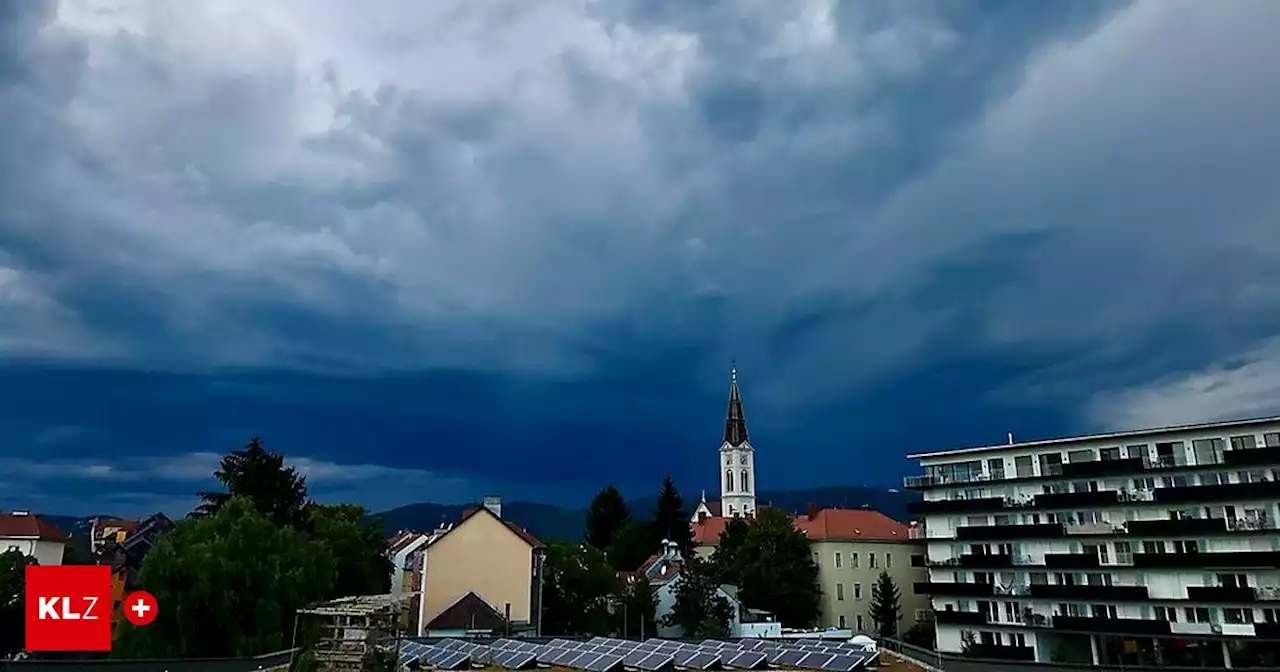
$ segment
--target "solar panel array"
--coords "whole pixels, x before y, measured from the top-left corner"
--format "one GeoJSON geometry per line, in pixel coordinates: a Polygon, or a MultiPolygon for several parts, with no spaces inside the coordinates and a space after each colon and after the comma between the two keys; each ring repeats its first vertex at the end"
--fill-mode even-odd
{"type": "Polygon", "coordinates": [[[755,670],[773,668],[788,668],[834,672],[852,672],[874,664],[879,654],[865,652],[858,646],[836,641],[743,639],[730,641],[708,640],[698,643],[651,639],[643,642],[599,637],[586,641],[554,639],[543,644],[513,639],[499,639],[489,644],[479,644],[447,638],[432,644],[410,641],[401,646],[400,664],[445,670],[469,669],[474,666],[490,666],[513,670],[531,669],[541,666],[570,668],[592,672],[620,672],[625,669],[646,672],[667,672],[671,670],[755,670]]]}

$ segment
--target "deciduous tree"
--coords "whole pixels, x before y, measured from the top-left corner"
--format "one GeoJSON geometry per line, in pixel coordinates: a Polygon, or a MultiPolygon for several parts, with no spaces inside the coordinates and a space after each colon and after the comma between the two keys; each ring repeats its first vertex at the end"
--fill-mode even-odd
{"type": "Polygon", "coordinates": [[[0,659],[23,648],[25,639],[24,621],[25,575],[27,566],[39,564],[34,558],[13,549],[0,554],[0,659]]]}
{"type": "Polygon", "coordinates": [[[613,546],[623,528],[632,521],[630,511],[620,492],[613,485],[609,485],[595,496],[589,508],[586,521],[586,542],[597,549],[608,550],[613,546]]]}
{"type": "Polygon", "coordinates": [[[879,637],[896,637],[898,624],[901,612],[900,599],[900,592],[893,579],[888,572],[882,570],[872,589],[870,611],[870,615],[879,637]]]}
{"type": "Polygon", "coordinates": [[[647,558],[658,550],[652,523],[648,521],[630,520],[618,533],[608,552],[609,559],[614,568],[619,571],[635,571],[647,558]]]}
{"type": "Polygon", "coordinates": [[[619,580],[617,573],[609,563],[603,551],[584,544],[553,544],[548,545],[544,569],[543,602],[543,633],[550,635],[572,635],[587,634],[604,636],[611,633],[614,627],[611,606],[618,592],[619,580]]]}
{"type": "Polygon", "coordinates": [[[653,588],[647,579],[642,576],[621,587],[620,603],[622,607],[617,615],[622,619],[615,634],[622,637],[650,637],[656,635],[656,598],[653,588]]]}
{"type": "Polygon", "coordinates": [[[674,602],[671,612],[664,617],[664,625],[670,627],[679,626],[687,636],[708,638],[725,636],[728,632],[728,625],[732,614],[731,605],[719,591],[721,582],[714,564],[696,555],[685,559],[678,578],[674,578],[674,602]]]}
{"type": "Polygon", "coordinates": [[[139,578],[140,587],[154,595],[161,606],[155,621],[143,629],[123,624],[113,655],[120,657],[219,657],[253,655],[288,648],[296,610],[330,595],[338,571],[327,544],[314,542],[304,531],[275,523],[247,498],[233,496],[211,516],[181,521],[158,541],[146,556],[139,578]]]}
{"type": "Polygon", "coordinates": [[[348,504],[333,505],[312,505],[308,510],[309,521],[308,530],[312,539],[327,549],[335,564],[335,581],[326,597],[333,598],[357,595],[383,594],[389,592],[392,563],[386,552],[386,540],[380,521],[370,518],[364,507],[348,504]]]}
{"type": "Polygon", "coordinates": [[[821,591],[818,581],[818,566],[813,562],[808,538],[795,527],[791,517],[776,508],[758,509],[755,519],[747,525],[747,531],[734,555],[734,567],[742,601],[747,606],[772,612],[785,625],[792,627],[810,627],[818,620],[821,591]]]}
{"type": "Polygon", "coordinates": [[[746,519],[734,517],[729,520],[719,538],[712,558],[724,582],[739,586],[742,578],[739,568],[742,548],[747,542],[750,527],[746,519]]]}
{"type": "Polygon", "coordinates": [[[192,513],[195,518],[215,515],[233,495],[243,497],[271,520],[280,524],[300,524],[305,522],[308,499],[305,478],[292,467],[285,467],[283,455],[266,451],[260,438],[255,436],[244,448],[224,456],[214,476],[226,488],[226,492],[199,492],[201,502],[192,513]]]}

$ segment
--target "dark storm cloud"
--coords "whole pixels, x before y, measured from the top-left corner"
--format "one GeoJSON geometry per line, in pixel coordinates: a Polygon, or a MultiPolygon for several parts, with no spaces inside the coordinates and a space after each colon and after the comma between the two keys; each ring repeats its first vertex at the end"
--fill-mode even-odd
{"type": "Polygon", "coordinates": [[[443,3],[276,3],[270,17],[249,0],[186,3],[181,13],[147,0],[6,3],[0,24],[0,385],[12,392],[0,408],[0,480],[13,484],[0,503],[69,511],[187,507],[221,454],[257,433],[310,469],[317,493],[380,505],[503,494],[576,501],[610,480],[637,494],[671,472],[692,491],[713,480],[705,458],[717,443],[729,360],[739,359],[764,488],[856,481],[891,485],[902,474],[904,451],[1058,433],[1277,410],[1280,374],[1277,206],[1277,48],[1267,29],[1280,17],[1275,2],[825,2],[443,3]]]}

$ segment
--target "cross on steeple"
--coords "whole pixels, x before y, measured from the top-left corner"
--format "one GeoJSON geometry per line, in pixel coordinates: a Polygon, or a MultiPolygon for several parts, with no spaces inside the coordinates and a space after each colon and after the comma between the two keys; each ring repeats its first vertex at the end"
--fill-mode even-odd
{"type": "Polygon", "coordinates": [[[731,384],[724,436],[724,442],[732,446],[739,446],[748,441],[748,433],[738,383],[736,361],[731,370],[731,384]]]}

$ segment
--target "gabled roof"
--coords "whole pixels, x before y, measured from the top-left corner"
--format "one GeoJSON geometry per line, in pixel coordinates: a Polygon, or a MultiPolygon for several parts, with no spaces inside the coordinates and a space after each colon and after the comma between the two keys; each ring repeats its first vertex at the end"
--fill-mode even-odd
{"type": "Polygon", "coordinates": [[[430,544],[437,543],[476,515],[489,515],[509,529],[523,541],[535,549],[540,549],[546,547],[543,543],[527,531],[511,522],[504,520],[485,506],[477,506],[465,511],[459,523],[431,540],[430,544]]]}
{"type": "Polygon", "coordinates": [[[426,628],[432,629],[505,630],[506,620],[503,614],[472,591],[465,594],[427,623],[426,628]]]}
{"type": "MultiPolygon", "coordinates": [[[[910,541],[907,526],[877,511],[869,509],[822,509],[812,513],[792,516],[793,524],[812,541],[910,541]]],[[[701,545],[715,544],[723,533],[725,528],[732,519],[725,517],[710,517],[692,524],[691,529],[694,543],[701,545]]]]}
{"type": "Polygon", "coordinates": [[[15,512],[0,513],[0,537],[34,539],[42,541],[66,542],[70,537],[54,525],[37,515],[23,511],[15,512]]]}

